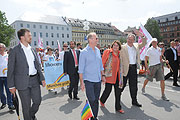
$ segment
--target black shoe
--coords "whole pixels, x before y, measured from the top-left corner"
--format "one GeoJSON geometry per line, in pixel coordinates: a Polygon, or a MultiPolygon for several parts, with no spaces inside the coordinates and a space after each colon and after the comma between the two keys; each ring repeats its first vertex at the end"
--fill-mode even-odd
{"type": "Polygon", "coordinates": [[[36,116],[35,116],[31,118],[33,119],[31,120],[37,120],[36,116]]]}
{"type": "Polygon", "coordinates": [[[180,85],[176,84],[178,83],[173,83],[173,86],[180,87],[180,85]]]}
{"type": "Polygon", "coordinates": [[[15,110],[15,107],[13,105],[8,107],[10,111],[15,110]]]}
{"type": "Polygon", "coordinates": [[[0,108],[0,109],[4,109],[6,106],[6,104],[2,104],[0,108]]]}
{"type": "Polygon", "coordinates": [[[142,107],[142,105],[137,102],[133,102],[132,105],[139,107],[142,107]]]}
{"type": "Polygon", "coordinates": [[[70,99],[72,99],[72,93],[70,93],[68,94],[70,99]]]}
{"type": "Polygon", "coordinates": [[[77,97],[75,97],[72,99],[79,100],[81,99],[77,97]]]}

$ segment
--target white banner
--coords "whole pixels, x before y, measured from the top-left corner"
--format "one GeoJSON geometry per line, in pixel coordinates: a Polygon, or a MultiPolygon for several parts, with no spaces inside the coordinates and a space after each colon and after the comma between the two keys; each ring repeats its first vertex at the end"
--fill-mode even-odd
{"type": "MultiPolygon", "coordinates": [[[[143,34],[147,39],[147,43],[144,47],[140,49],[140,58],[141,60],[145,60],[145,55],[148,48],[151,43],[152,39],[152,36],[150,34],[141,23],[140,25],[140,30],[139,31],[143,33],[143,34]]],[[[138,43],[141,43],[142,42],[142,38],[140,36],[138,39],[138,43]]]]}

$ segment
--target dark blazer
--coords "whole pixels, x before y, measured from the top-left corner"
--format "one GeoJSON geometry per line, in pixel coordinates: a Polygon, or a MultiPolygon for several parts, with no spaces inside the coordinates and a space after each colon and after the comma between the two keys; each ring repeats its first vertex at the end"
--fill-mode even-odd
{"type": "MultiPolygon", "coordinates": [[[[72,51],[71,53],[71,49],[67,51],[65,51],[64,56],[63,69],[64,67],[64,73],[71,74],[72,74],[76,73],[77,69],[76,71],[74,57],[72,51]]],[[[79,65],[79,59],[80,51],[79,50],[75,50],[76,52],[78,63],[79,65]]]]}
{"type": "MultiPolygon", "coordinates": [[[[166,58],[169,62],[170,66],[171,65],[175,62],[174,59],[174,54],[172,49],[170,48],[169,48],[164,52],[166,53],[164,53],[166,58]]],[[[177,60],[178,62],[178,53],[176,49],[175,48],[176,52],[177,60]]]]}
{"type": "MultiPolygon", "coordinates": [[[[8,88],[10,88],[14,87],[19,90],[23,90],[27,88],[29,84],[29,68],[25,54],[21,46],[21,44],[18,45],[14,47],[14,48],[10,50],[8,60],[8,67],[7,78],[7,82],[8,88]]],[[[31,49],[35,58],[34,65],[35,63],[35,68],[36,68],[39,79],[39,84],[41,84],[41,81],[44,80],[45,80],[44,75],[42,73],[37,54],[34,49],[31,49]]]]}

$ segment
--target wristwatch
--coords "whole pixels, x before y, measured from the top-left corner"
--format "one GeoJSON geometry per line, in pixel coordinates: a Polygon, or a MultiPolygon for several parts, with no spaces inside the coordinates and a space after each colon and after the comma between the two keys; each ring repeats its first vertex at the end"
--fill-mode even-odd
{"type": "Polygon", "coordinates": [[[103,73],[102,77],[106,77],[105,73],[104,75],[103,73]]]}

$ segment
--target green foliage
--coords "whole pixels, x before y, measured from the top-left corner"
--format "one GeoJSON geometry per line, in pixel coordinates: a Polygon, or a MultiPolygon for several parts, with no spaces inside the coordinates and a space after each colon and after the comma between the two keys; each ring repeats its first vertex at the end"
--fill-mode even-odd
{"type": "Polygon", "coordinates": [[[127,42],[126,38],[122,37],[120,39],[121,44],[126,43],[127,42]]]}
{"type": "Polygon", "coordinates": [[[8,21],[6,17],[4,12],[0,11],[0,43],[3,43],[7,46],[9,46],[10,42],[10,40],[14,38],[14,35],[15,31],[8,23],[8,21]]]}
{"type": "Polygon", "coordinates": [[[145,27],[149,33],[150,33],[153,38],[157,38],[158,42],[162,41],[162,36],[160,34],[160,29],[158,25],[157,21],[151,18],[149,18],[146,23],[145,26],[145,27]]]}

